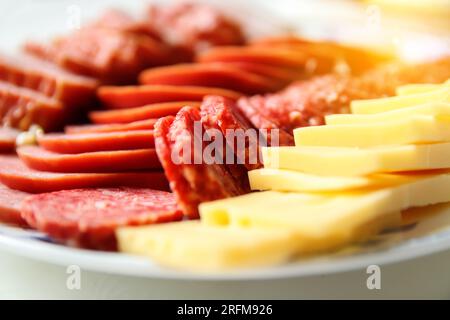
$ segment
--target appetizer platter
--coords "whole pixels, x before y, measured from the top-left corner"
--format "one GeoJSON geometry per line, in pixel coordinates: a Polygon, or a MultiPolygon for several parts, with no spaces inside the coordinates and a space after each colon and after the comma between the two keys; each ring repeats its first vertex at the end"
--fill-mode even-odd
{"type": "Polygon", "coordinates": [[[390,51],[284,33],[263,37],[248,37],[242,24],[217,8],[203,3],[148,4],[138,17],[124,10],[108,9],[76,29],[45,41],[25,41],[14,54],[0,52],[0,249],[62,265],[74,264],[95,271],[150,277],[236,279],[288,277],[335,272],[410,259],[450,248],[450,54],[418,62],[409,62],[390,51]]]}

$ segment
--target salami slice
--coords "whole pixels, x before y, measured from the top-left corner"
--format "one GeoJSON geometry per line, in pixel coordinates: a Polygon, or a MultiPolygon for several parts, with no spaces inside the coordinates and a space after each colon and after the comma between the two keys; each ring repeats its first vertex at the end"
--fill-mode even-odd
{"type": "Polygon", "coordinates": [[[230,173],[224,165],[215,163],[206,164],[206,159],[203,159],[203,152],[205,145],[202,139],[201,133],[195,132],[195,126],[201,125],[199,111],[191,107],[185,107],[178,112],[175,118],[170,116],[160,119],[155,126],[155,144],[158,155],[170,184],[172,190],[175,194],[181,209],[186,216],[190,218],[198,218],[198,206],[201,202],[214,200],[238,195],[246,192],[236,182],[230,173]]]}
{"type": "Polygon", "coordinates": [[[11,128],[5,127],[0,127],[0,153],[4,153],[13,152],[15,148],[15,144],[16,140],[17,137],[20,132],[17,130],[11,128]]]}
{"type": "Polygon", "coordinates": [[[11,189],[20,190],[25,192],[36,193],[56,191],[70,189],[96,187],[115,187],[120,186],[141,187],[145,187],[162,190],[169,190],[168,182],[163,172],[159,171],[149,172],[96,173],[56,173],[39,171],[31,169],[24,164],[18,157],[4,155],[0,157],[0,181],[11,189]]]}
{"type": "Polygon", "coordinates": [[[152,130],[135,130],[137,131],[101,133],[69,134],[48,134],[38,137],[38,142],[41,147],[47,150],[59,153],[72,154],[101,151],[108,151],[127,150],[153,148],[154,146],[154,138],[152,130]]]}
{"type": "Polygon", "coordinates": [[[46,233],[57,241],[82,248],[104,250],[116,250],[116,242],[115,231],[117,227],[144,225],[178,220],[182,219],[182,213],[178,209],[175,196],[171,193],[149,189],[137,188],[102,188],[98,189],[83,189],[67,190],[31,196],[24,201],[22,208],[22,215],[27,222],[36,229],[46,233]]]}
{"type": "Polygon", "coordinates": [[[44,171],[73,173],[84,172],[114,172],[129,171],[147,169],[156,169],[161,168],[155,149],[146,149],[115,151],[110,151],[92,152],[76,154],[63,154],[52,152],[36,146],[24,146],[17,149],[17,153],[23,162],[32,169],[44,171]]]}
{"type": "Polygon", "coordinates": [[[150,119],[146,120],[142,120],[123,124],[112,124],[90,125],[74,125],[65,127],[65,132],[68,134],[75,134],[94,133],[99,132],[97,133],[108,132],[116,132],[138,130],[142,130],[153,129],[155,124],[158,119],[150,119]]]}
{"type": "Polygon", "coordinates": [[[29,193],[11,189],[0,183],[0,222],[5,223],[22,226],[27,226],[26,222],[21,216],[21,207],[22,203],[26,197],[30,195],[29,193]]]}
{"type": "Polygon", "coordinates": [[[35,124],[41,126],[45,131],[49,130],[58,129],[64,123],[65,119],[64,109],[59,101],[51,99],[44,95],[35,91],[13,85],[12,84],[0,81],[0,124],[6,125],[12,127],[22,130],[27,130],[31,125],[35,124]]]}
{"type": "Polygon", "coordinates": [[[66,71],[60,68],[55,65],[27,55],[16,55],[12,57],[0,53],[0,80],[12,83],[17,86],[24,87],[37,91],[50,98],[53,98],[61,102],[66,109],[78,108],[84,108],[94,104],[95,100],[95,92],[98,82],[92,78],[79,76],[66,71]]]}
{"type": "Polygon", "coordinates": [[[243,94],[233,91],[224,89],[207,87],[185,86],[155,85],[145,85],[143,86],[121,86],[123,87],[108,86],[100,87],[98,91],[98,96],[105,106],[112,109],[129,108],[141,106],[149,104],[178,101],[202,101],[203,97],[207,95],[219,95],[236,100],[243,94]]]}
{"type": "Polygon", "coordinates": [[[92,122],[99,124],[126,123],[148,119],[154,118],[158,118],[170,115],[175,115],[182,107],[187,106],[199,107],[201,102],[195,101],[181,101],[179,102],[171,102],[152,104],[140,107],[130,108],[119,110],[95,111],[91,112],[89,116],[92,122]]]}
{"type": "Polygon", "coordinates": [[[170,85],[215,87],[233,90],[242,92],[246,94],[254,94],[273,91],[281,88],[283,83],[273,78],[269,78],[240,69],[232,65],[223,63],[205,63],[203,64],[180,64],[149,69],[141,73],[139,79],[142,84],[153,85],[170,85]]]}

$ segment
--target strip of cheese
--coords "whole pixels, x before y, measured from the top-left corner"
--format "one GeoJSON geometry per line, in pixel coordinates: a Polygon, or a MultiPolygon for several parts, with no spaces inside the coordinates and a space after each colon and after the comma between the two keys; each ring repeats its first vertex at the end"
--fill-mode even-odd
{"type": "Polygon", "coordinates": [[[421,143],[446,142],[450,140],[450,117],[445,115],[431,116],[422,116],[419,115],[409,118],[381,123],[375,123],[344,125],[329,125],[298,128],[294,130],[295,146],[331,146],[354,147],[368,147],[388,145],[395,145],[421,143]]]}
{"type": "Polygon", "coordinates": [[[410,171],[450,168],[450,143],[438,143],[436,144],[408,145],[379,147],[363,149],[355,148],[317,147],[269,147],[262,148],[263,163],[266,168],[285,169],[303,172],[318,175],[345,176],[353,176],[364,175],[381,172],[387,172],[410,171]]]}
{"type": "Polygon", "coordinates": [[[431,175],[425,175],[413,182],[372,192],[365,192],[343,193],[336,195],[301,193],[286,193],[274,191],[259,192],[237,197],[200,204],[200,211],[202,222],[208,225],[227,225],[239,227],[270,227],[278,229],[292,231],[297,239],[299,253],[307,253],[331,249],[372,236],[384,228],[400,222],[400,211],[408,208],[423,206],[450,201],[450,173],[431,175]]]}
{"type": "Polygon", "coordinates": [[[442,89],[427,92],[402,96],[398,96],[386,98],[371,99],[363,100],[355,100],[351,102],[351,109],[353,114],[370,114],[403,108],[433,102],[450,102],[450,84],[446,84],[442,89]]]}
{"type": "Polygon", "coordinates": [[[326,125],[352,124],[358,124],[377,123],[396,120],[399,120],[413,117],[417,115],[427,115],[431,116],[440,115],[450,115],[450,103],[427,103],[429,104],[420,105],[407,108],[403,108],[374,114],[339,114],[329,115],[325,117],[326,125]]]}
{"type": "Polygon", "coordinates": [[[298,192],[339,192],[351,190],[373,190],[412,182],[419,177],[418,175],[394,174],[377,174],[370,176],[356,176],[352,177],[334,176],[324,176],[307,174],[297,171],[278,169],[263,168],[250,171],[248,174],[251,188],[253,190],[268,190],[298,192]]]}
{"type": "Polygon", "coordinates": [[[431,91],[441,89],[443,85],[441,84],[411,84],[402,86],[396,88],[396,95],[400,96],[414,94],[418,94],[422,93],[431,92],[431,91]]]}
{"type": "Polygon", "coordinates": [[[186,221],[139,227],[131,227],[121,228],[116,232],[120,251],[127,253],[141,255],[150,257],[160,264],[175,268],[196,271],[218,271],[230,268],[238,268],[277,264],[287,261],[295,251],[296,247],[292,232],[281,230],[262,228],[243,229],[231,227],[209,226],[202,224],[198,221],[186,221]]]}

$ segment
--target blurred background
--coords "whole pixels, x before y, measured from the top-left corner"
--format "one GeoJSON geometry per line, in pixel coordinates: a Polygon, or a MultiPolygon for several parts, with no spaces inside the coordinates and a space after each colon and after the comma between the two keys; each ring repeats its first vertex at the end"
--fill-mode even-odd
{"type": "MultiPolygon", "coordinates": [[[[349,0],[238,0],[196,0],[218,6],[234,17],[244,22],[248,33],[254,37],[284,33],[295,34],[316,39],[331,39],[347,43],[355,43],[377,47],[390,51],[397,51],[407,60],[418,60],[438,56],[450,52],[450,0],[367,0],[363,1],[349,0]]],[[[23,0],[19,2],[11,0],[1,0],[0,5],[0,48],[13,51],[24,39],[46,38],[59,33],[64,33],[69,29],[88,21],[102,10],[109,7],[125,8],[137,15],[145,8],[147,3],[167,3],[177,1],[113,0],[23,0]]]]}

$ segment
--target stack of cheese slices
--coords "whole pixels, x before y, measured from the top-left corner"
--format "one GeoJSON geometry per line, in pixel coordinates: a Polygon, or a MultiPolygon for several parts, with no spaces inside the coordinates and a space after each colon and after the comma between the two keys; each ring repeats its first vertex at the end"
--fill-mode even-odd
{"type": "Polygon", "coordinates": [[[161,264],[184,269],[210,271],[281,263],[302,255],[336,249],[349,244],[362,241],[385,229],[400,224],[402,210],[415,207],[423,207],[450,201],[450,81],[440,85],[409,85],[398,89],[397,96],[383,99],[354,101],[351,106],[352,114],[329,115],[324,126],[299,128],[294,131],[296,147],[272,147],[263,149],[264,168],[251,171],[249,176],[252,189],[264,191],[228,199],[205,203],[200,206],[201,221],[186,221],[153,226],[122,229],[118,231],[119,246],[123,252],[150,256],[161,264]]]}

